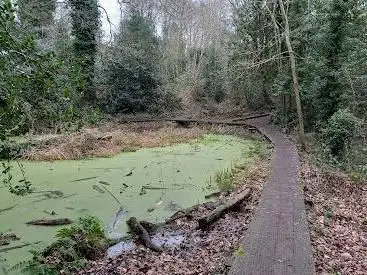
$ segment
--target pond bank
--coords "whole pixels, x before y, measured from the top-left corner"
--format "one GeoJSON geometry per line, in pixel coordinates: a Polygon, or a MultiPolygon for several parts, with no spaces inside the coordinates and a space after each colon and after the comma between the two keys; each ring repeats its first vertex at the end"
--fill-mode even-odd
{"type": "Polygon", "coordinates": [[[199,126],[194,123],[189,127],[181,127],[175,123],[171,122],[157,121],[150,121],[152,122],[126,123],[109,122],[94,128],[84,128],[77,132],[58,134],[47,134],[18,137],[13,139],[16,143],[12,145],[15,156],[27,160],[45,161],[64,160],[77,160],[94,157],[109,157],[114,156],[122,152],[132,152],[142,148],[146,148],[163,147],[186,142],[199,138],[205,134],[235,134],[239,133],[242,136],[254,137],[255,135],[242,127],[211,125],[203,125],[199,126]]]}
{"type": "Polygon", "coordinates": [[[14,246],[28,244],[28,246],[0,254],[1,258],[6,258],[5,266],[11,266],[25,257],[30,249],[39,246],[37,242],[42,241],[41,247],[46,245],[52,240],[57,228],[34,227],[25,225],[28,221],[45,218],[69,218],[75,221],[79,216],[92,215],[99,217],[106,225],[113,223],[116,230],[110,230],[111,236],[117,238],[127,229],[124,221],[116,225],[115,220],[120,206],[118,202],[110,196],[109,190],[126,209],[130,216],[134,216],[154,222],[162,221],[179,209],[206,201],[205,196],[218,190],[218,186],[214,182],[216,173],[236,166],[246,168],[249,161],[259,153],[259,142],[231,136],[208,135],[188,144],[181,144],[169,147],[145,149],[134,152],[127,153],[111,158],[76,161],[36,162],[24,162],[25,172],[38,192],[24,198],[14,197],[6,192],[1,193],[1,209],[10,209],[1,213],[1,219],[6,221],[0,225],[0,232],[9,231],[16,233],[20,240],[12,242],[14,246]]]}
{"type": "Polygon", "coordinates": [[[134,238],[134,242],[128,241],[123,248],[128,249],[118,257],[108,257],[95,261],[90,262],[86,268],[81,270],[76,274],[98,274],[102,275],[113,274],[227,274],[234,256],[246,253],[239,248],[239,244],[247,228],[260,197],[262,188],[269,176],[270,162],[268,156],[260,159],[247,170],[238,173],[235,180],[238,185],[233,192],[225,193],[212,203],[205,203],[190,209],[189,213],[184,215],[176,215],[156,232],[152,234],[152,241],[158,242],[154,239],[158,237],[158,241],[167,240],[167,245],[163,247],[163,252],[155,252],[145,246],[139,237],[134,238]],[[251,196],[204,229],[200,227],[200,219],[205,216],[237,194],[244,192],[251,187],[251,196]],[[178,238],[173,239],[173,244],[169,242],[178,234],[178,238]]]}

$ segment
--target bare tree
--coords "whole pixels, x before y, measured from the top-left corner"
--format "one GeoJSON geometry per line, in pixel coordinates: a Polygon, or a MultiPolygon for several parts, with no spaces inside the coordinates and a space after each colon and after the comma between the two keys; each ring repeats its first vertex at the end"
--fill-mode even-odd
{"type": "Polygon", "coordinates": [[[293,50],[290,35],[290,31],[288,19],[287,14],[285,10],[283,0],[279,0],[279,3],[281,11],[282,16],[284,21],[285,33],[285,37],[288,50],[289,57],[291,65],[291,70],[293,79],[294,93],[296,101],[298,118],[299,126],[299,131],[300,141],[303,146],[305,145],[304,125],[302,109],[301,101],[299,91],[299,86],[297,73],[296,66],[296,61],[295,54],[293,50]]]}

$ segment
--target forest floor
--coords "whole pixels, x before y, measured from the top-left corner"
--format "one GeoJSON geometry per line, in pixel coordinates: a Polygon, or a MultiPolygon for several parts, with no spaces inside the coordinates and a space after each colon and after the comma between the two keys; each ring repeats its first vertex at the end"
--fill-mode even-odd
{"type": "Polygon", "coordinates": [[[271,169],[270,151],[248,169],[237,172],[235,177],[236,189],[229,193],[224,193],[213,203],[201,204],[188,214],[167,223],[158,231],[165,235],[170,235],[170,232],[179,232],[184,238],[183,242],[175,247],[165,247],[162,253],[152,251],[144,246],[138,236],[134,238],[136,249],[124,253],[115,259],[105,258],[89,263],[87,267],[81,270],[77,274],[156,274],[227,274],[235,256],[244,253],[240,248],[240,242],[250,222],[261,194],[262,188],[269,176],[271,169]],[[199,219],[212,211],[215,205],[227,200],[235,195],[240,193],[251,187],[251,197],[245,200],[234,209],[228,212],[205,230],[199,228],[199,219]]]}
{"type": "Polygon", "coordinates": [[[367,185],[360,182],[353,181],[343,174],[335,172],[326,171],[311,164],[311,162],[304,160],[302,170],[302,179],[304,184],[305,194],[305,199],[310,229],[311,240],[313,247],[313,251],[317,274],[328,274],[359,275],[366,274],[367,266],[367,185]]]}

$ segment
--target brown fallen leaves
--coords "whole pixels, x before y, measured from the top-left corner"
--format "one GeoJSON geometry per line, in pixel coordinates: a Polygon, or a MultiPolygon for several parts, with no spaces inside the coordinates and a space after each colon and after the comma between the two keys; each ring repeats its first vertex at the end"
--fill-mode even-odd
{"type": "Polygon", "coordinates": [[[246,211],[228,213],[225,217],[220,220],[207,232],[196,229],[197,225],[197,221],[199,217],[209,212],[209,210],[204,208],[199,209],[193,213],[193,219],[182,218],[175,221],[166,227],[166,230],[178,230],[184,234],[186,238],[184,242],[178,248],[165,248],[163,253],[154,252],[144,247],[136,240],[137,249],[131,252],[125,253],[115,260],[102,259],[101,261],[93,262],[84,270],[80,271],[79,274],[167,274],[222,274],[227,271],[232,261],[232,253],[237,247],[242,236],[247,228],[251,213],[246,211]]]}
{"type": "Polygon", "coordinates": [[[322,172],[308,163],[304,163],[302,171],[302,176],[305,186],[305,193],[308,206],[308,217],[310,225],[314,256],[316,263],[317,274],[338,274],[363,275],[367,274],[367,185],[353,182],[343,175],[329,172],[322,172]]]}
{"type": "MultiPolygon", "coordinates": [[[[226,214],[220,219],[214,223],[206,231],[198,230],[198,219],[212,210],[204,206],[198,207],[195,211],[191,212],[189,217],[183,217],[172,222],[165,226],[166,231],[182,232],[186,238],[184,242],[178,247],[174,248],[165,248],[163,253],[154,252],[146,248],[136,240],[137,247],[134,251],[126,252],[116,259],[102,259],[98,261],[90,262],[88,266],[84,269],[79,271],[77,274],[96,274],[100,275],[127,274],[149,274],[153,275],[174,274],[226,274],[232,263],[235,251],[238,249],[240,242],[246,231],[256,205],[260,196],[263,184],[266,180],[269,173],[269,163],[265,161],[247,172],[246,182],[242,181],[243,185],[240,186],[236,192],[240,192],[251,186],[253,190],[251,199],[247,200],[237,211],[232,211],[226,214]]],[[[240,176],[236,180],[244,180],[240,176]]]]}

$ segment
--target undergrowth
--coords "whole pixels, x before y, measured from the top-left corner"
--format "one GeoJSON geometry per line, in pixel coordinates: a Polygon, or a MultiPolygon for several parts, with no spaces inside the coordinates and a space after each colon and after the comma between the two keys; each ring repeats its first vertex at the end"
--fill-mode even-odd
{"type": "Polygon", "coordinates": [[[267,148],[263,141],[255,140],[254,141],[250,148],[249,152],[246,152],[245,155],[246,156],[249,158],[255,158],[260,159],[264,158],[267,154],[268,153],[267,148]]]}
{"type": "Polygon", "coordinates": [[[30,146],[31,145],[27,142],[14,142],[12,141],[7,140],[3,141],[0,141],[0,159],[11,159],[20,157],[24,151],[28,149],[30,146]]]}
{"type": "Polygon", "coordinates": [[[354,116],[347,110],[338,110],[328,121],[322,130],[320,134],[317,135],[314,141],[312,154],[314,162],[319,166],[328,169],[338,170],[349,175],[354,182],[364,182],[367,178],[367,164],[365,155],[367,151],[366,141],[367,133],[367,128],[365,123],[354,116]]]}
{"type": "Polygon", "coordinates": [[[226,170],[222,170],[216,173],[215,177],[215,181],[221,191],[229,191],[233,189],[234,187],[234,170],[232,169],[224,169],[226,170]]]}
{"type": "Polygon", "coordinates": [[[41,251],[31,251],[33,256],[31,260],[19,263],[10,270],[20,270],[26,274],[37,274],[50,275],[59,274],[61,270],[65,274],[70,274],[74,271],[86,265],[89,260],[95,260],[103,255],[109,244],[109,242],[105,235],[103,227],[100,221],[94,217],[81,217],[76,224],[68,228],[63,228],[58,231],[56,235],[57,240],[43,250],[41,251]]]}

